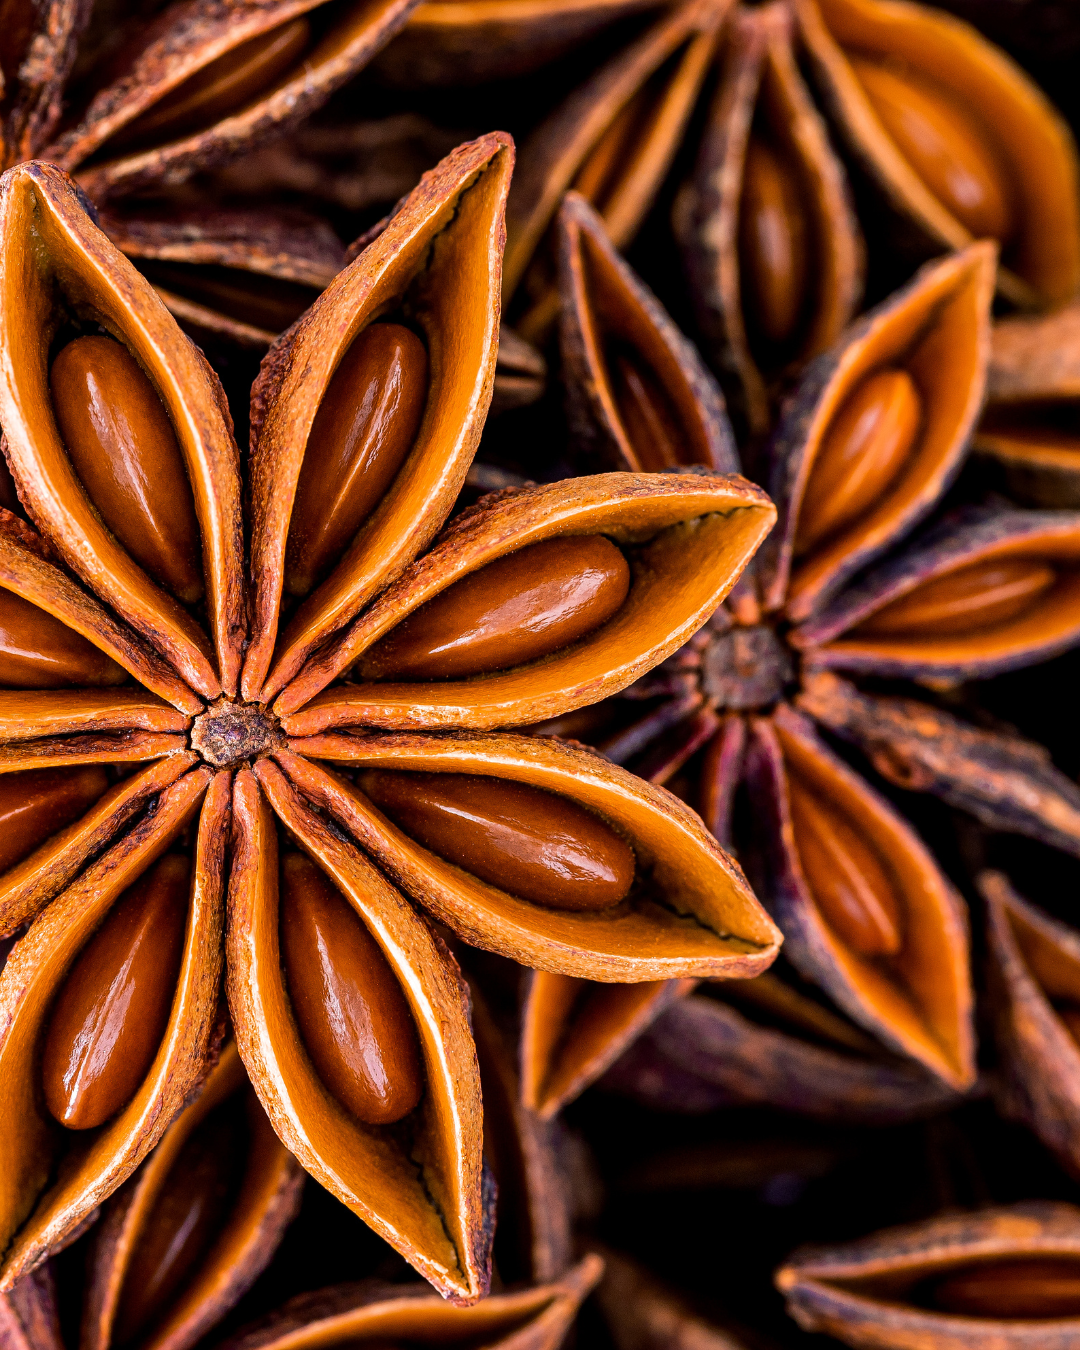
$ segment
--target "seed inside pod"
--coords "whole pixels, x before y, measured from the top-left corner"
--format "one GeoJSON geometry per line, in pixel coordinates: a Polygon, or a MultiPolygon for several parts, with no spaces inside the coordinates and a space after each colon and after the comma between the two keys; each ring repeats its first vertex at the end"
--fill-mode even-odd
{"type": "Polygon", "coordinates": [[[1000,1319],[1035,1319],[1080,1316],[1080,1263],[1065,1259],[1031,1258],[988,1262],[948,1275],[933,1286],[930,1300],[936,1308],[956,1315],[1000,1319]]]}
{"type": "Polygon", "coordinates": [[[267,90],[298,61],[311,41],[310,20],[305,16],[299,16],[269,31],[252,38],[212,61],[158,101],[120,132],[111,144],[119,148],[152,141],[164,142],[207,127],[267,90]]]}
{"type": "Polygon", "coordinates": [[[1041,559],[1005,557],[987,559],[925,583],[887,605],[852,630],[859,635],[890,637],[921,637],[958,636],[1004,624],[1026,612],[1055,583],[1056,575],[1053,568],[1041,559]]]}
{"type": "Polygon", "coordinates": [[[404,1118],[417,1106],[423,1091],[423,1071],[415,1023],[396,975],[376,941],[349,903],[305,854],[287,853],[281,863],[281,944],[284,973],[300,1035],[322,1082],[336,1099],[359,1120],[371,1125],[385,1125],[404,1118]]]}
{"type": "Polygon", "coordinates": [[[851,64],[873,108],[897,148],[934,196],[977,238],[1008,239],[1013,229],[1013,211],[1010,199],[1010,185],[984,129],[943,90],[909,72],[858,57],[851,64]]]}
{"type": "Polygon", "coordinates": [[[893,956],[900,952],[903,938],[901,904],[880,856],[844,817],[826,807],[819,791],[790,776],[789,797],[796,849],[804,874],[816,904],[830,930],[853,950],[866,957],[893,956]]]}
{"type": "Polygon", "coordinates": [[[739,230],[740,275],[746,292],[743,302],[750,325],[770,342],[781,344],[793,338],[800,317],[807,288],[808,262],[805,216],[794,169],[784,165],[770,145],[754,134],[747,145],[740,207],[739,230]]]}
{"type": "Polygon", "coordinates": [[[305,595],[331,566],[384,495],[414,444],[426,402],[428,379],[427,351],[417,334],[399,324],[379,323],[370,326],[355,339],[333,376],[314,421],[302,464],[286,547],[285,589],[295,595],[305,595]]]}
{"type": "Polygon", "coordinates": [[[49,379],[57,424],[75,470],[101,518],[136,561],[184,603],[196,603],[203,593],[199,531],[192,492],[176,437],[161,399],[129,350],[110,337],[85,336],[68,343],[54,359],[49,379]]]}
{"type": "Polygon", "coordinates": [[[626,353],[617,352],[612,362],[614,397],[623,426],[644,472],[659,472],[686,462],[686,454],[683,445],[685,438],[680,429],[667,394],[649,370],[626,353]]]}
{"type": "Polygon", "coordinates": [[[525,547],[468,575],[419,608],[383,638],[361,659],[360,668],[365,679],[440,679],[459,678],[510,668],[554,653],[586,636],[611,618],[623,604],[630,587],[630,567],[619,549],[603,536],[572,536],[547,540],[525,547]]]}
{"type": "Polygon", "coordinates": [[[31,689],[119,685],[127,679],[127,673],[115,662],[86,639],[43,610],[12,592],[0,589],[0,687],[31,689]]]}
{"type": "Polygon", "coordinates": [[[0,776],[0,872],[5,871],[26,857],[44,841],[82,816],[87,809],[103,795],[108,786],[108,775],[100,765],[85,765],[76,768],[35,770],[0,776]]]}
{"type": "Polygon", "coordinates": [[[150,1068],[167,1026],[183,952],[188,904],[189,860],[171,853],[165,856],[120,897],[69,973],[52,1010],[43,1054],[43,1086],[47,1108],[60,1123],[72,1129],[90,1129],[110,1119],[132,1098],[150,1068]]]}
{"type": "Polygon", "coordinates": [[[795,544],[796,554],[802,554],[853,522],[878,501],[897,476],[919,434],[922,416],[922,400],[911,376],[904,370],[881,370],[866,378],[846,399],[828,427],[810,471],[798,523],[795,544]]]}
{"type": "Polygon", "coordinates": [[[625,898],[635,875],[634,851],[611,827],[587,810],[558,795],[528,785],[492,777],[463,774],[423,773],[373,770],[363,775],[361,786],[375,804],[405,832],[444,859],[504,891],[547,907],[575,911],[607,909],[625,898]]]}
{"type": "Polygon", "coordinates": [[[244,1167],[246,1135],[243,1098],[237,1095],[212,1111],[185,1143],[168,1174],[145,1223],[137,1235],[119,1295],[112,1333],[112,1344],[126,1346],[145,1333],[170,1308],[210,1251],[235,1198],[244,1167]]]}

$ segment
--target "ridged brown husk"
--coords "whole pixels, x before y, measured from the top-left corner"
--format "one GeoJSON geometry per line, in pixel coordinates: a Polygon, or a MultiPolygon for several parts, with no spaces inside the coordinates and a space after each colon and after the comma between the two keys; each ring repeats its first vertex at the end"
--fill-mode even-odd
{"type": "Polygon", "coordinates": [[[603,1086],[658,1109],[695,1112],[735,1105],[764,1105],[839,1124],[887,1124],[934,1114],[956,1101],[956,1093],[939,1078],[903,1058],[889,1056],[866,1034],[825,1006],[815,1003],[775,978],[758,999],[756,985],[746,987],[747,998],[726,1001],[723,985],[714,987],[711,998],[700,993],[680,1001],[664,1011],[601,1079],[603,1086]]]}
{"type": "Polygon", "coordinates": [[[1001,1105],[1011,1115],[1029,1125],[1072,1173],[1080,1175],[1080,1047],[1058,1012],[1080,1003],[1080,933],[1020,898],[1002,873],[986,872],[978,879],[988,910],[990,1005],[1003,1071],[1001,1105]]]}
{"type": "Polygon", "coordinates": [[[253,1099],[248,1115],[250,1134],[239,1191],[210,1250],[140,1342],[148,1350],[188,1350],[235,1305],[267,1265],[299,1207],[304,1173],[275,1135],[254,1099],[234,1044],[226,1046],[195,1102],[182,1111],[137,1173],[104,1207],[99,1224],[92,1233],[85,1280],[80,1350],[107,1350],[114,1342],[115,1320],[128,1271],[163,1187],[186,1142],[216,1108],[244,1096],[253,1099]]]}
{"type": "Polygon", "coordinates": [[[142,191],[187,177],[196,170],[230,159],[276,130],[285,130],[322,105],[334,90],[346,82],[402,27],[417,0],[361,0],[333,14],[323,0],[246,0],[223,7],[212,0],[183,0],[166,25],[147,29],[147,41],[128,68],[95,93],[77,121],[42,152],[44,156],[73,173],[95,201],[142,191]],[[300,14],[312,16],[313,38],[292,69],[242,107],[219,116],[208,126],[149,144],[125,146],[122,133],[162,98],[209,64],[248,41],[276,29],[300,14]]]}
{"type": "Polygon", "coordinates": [[[528,0],[438,0],[417,6],[401,34],[379,55],[376,66],[379,76],[396,87],[408,88],[476,83],[528,73],[561,56],[621,18],[644,9],[658,8],[658,0],[551,0],[540,6],[528,0]]]}
{"type": "Polygon", "coordinates": [[[686,266],[691,298],[715,368],[727,377],[732,397],[752,435],[760,437],[769,429],[777,379],[788,367],[799,366],[833,345],[856,311],[862,288],[863,246],[844,171],[800,73],[794,49],[794,14],[786,0],[756,8],[739,8],[725,30],[722,75],[699,149],[696,168],[676,203],[675,228],[686,266]],[[796,184],[807,239],[806,292],[795,329],[779,347],[753,332],[754,318],[740,255],[739,228],[747,151],[752,132],[771,145],[796,184]]]}
{"type": "Polygon", "coordinates": [[[504,203],[514,158],[510,138],[497,132],[458,149],[427,176],[351,266],[341,273],[302,320],[272,348],[253,391],[251,470],[253,619],[255,636],[246,656],[243,687],[246,698],[268,701],[295,676],[313,649],[343,627],[431,541],[451,508],[476,449],[490,401],[498,341],[504,203]],[[427,406],[418,438],[394,484],[334,572],[301,607],[279,640],[278,627],[286,536],[307,440],[319,403],[346,348],[373,319],[405,302],[428,343],[431,374],[427,406]]]}
{"type": "Polygon", "coordinates": [[[625,248],[637,231],[670,166],[714,54],[729,0],[690,0],[664,15],[655,25],[593,75],[534,130],[524,144],[507,208],[507,249],[503,294],[509,302],[521,286],[524,294],[515,307],[523,312],[512,320],[528,340],[540,343],[559,315],[553,255],[536,254],[566,190],[575,187],[596,207],[616,248],[625,248]],[[625,118],[640,119],[641,128],[627,144],[625,118]]]}
{"type": "Polygon", "coordinates": [[[604,1263],[592,1253],[558,1279],[516,1292],[499,1293],[470,1308],[460,1308],[436,1299],[424,1285],[388,1285],[375,1281],[339,1286],[298,1296],[256,1325],[223,1343],[227,1350],[266,1350],[287,1345],[296,1347],[385,1345],[390,1338],[419,1346],[436,1346],[474,1338],[493,1350],[558,1350],[572,1325],[580,1305],[600,1277],[604,1263]]]}
{"type": "Polygon", "coordinates": [[[789,1313],[804,1330],[825,1332],[854,1347],[901,1347],[908,1350],[983,1350],[987,1347],[1064,1350],[1075,1344],[1080,1330],[1079,1318],[1011,1319],[952,1315],[912,1301],[928,1283],[964,1268],[1038,1258],[1056,1259],[1068,1270],[1080,1263],[1080,1211],[1070,1204],[1034,1201],[962,1214],[944,1215],[831,1247],[810,1247],[799,1250],[776,1272],[776,1284],[787,1300],[789,1313]]]}
{"type": "Polygon", "coordinates": [[[561,296],[560,349],[571,431],[586,456],[617,469],[657,471],[682,465],[699,464],[721,473],[738,471],[739,461],[721,390],[695,350],[652,293],[614,249],[600,217],[578,192],[565,195],[557,220],[561,296]],[[612,360],[620,357],[654,382],[672,423],[675,463],[656,462],[653,448],[636,442],[618,401],[612,360]]]}
{"type": "Polygon", "coordinates": [[[345,249],[324,220],[280,211],[213,208],[153,214],[100,212],[100,225],[107,235],[149,278],[163,301],[183,328],[199,340],[222,339],[250,348],[266,348],[307,309],[345,264],[345,249]]]}
{"type": "Polygon", "coordinates": [[[1014,237],[1002,241],[1004,265],[997,282],[1004,296],[1027,306],[1058,304],[1071,298],[1080,286],[1080,197],[1076,148],[1068,128],[1052,105],[1011,60],[964,22],[923,5],[898,6],[885,0],[794,0],[802,35],[814,74],[842,140],[891,212],[898,218],[900,241],[923,253],[962,249],[971,244],[972,234],[929,189],[886,132],[848,60],[848,53],[885,60],[930,84],[961,107],[975,107],[1013,196],[1014,237]]]}

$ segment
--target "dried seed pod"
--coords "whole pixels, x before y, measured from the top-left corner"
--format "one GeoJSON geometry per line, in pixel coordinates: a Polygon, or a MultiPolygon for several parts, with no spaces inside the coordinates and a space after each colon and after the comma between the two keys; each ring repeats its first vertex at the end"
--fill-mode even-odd
{"type": "Polygon", "coordinates": [[[301,1295],[224,1343],[225,1350],[275,1350],[295,1341],[298,1350],[307,1350],[315,1345],[369,1347],[374,1350],[401,1343],[425,1347],[478,1341],[491,1350],[558,1350],[572,1325],[581,1304],[601,1276],[604,1263],[591,1253],[558,1279],[515,1292],[496,1294],[471,1307],[458,1307],[436,1298],[422,1285],[383,1284],[373,1281],[336,1287],[301,1295]]]}
{"type": "Polygon", "coordinates": [[[900,558],[878,566],[824,607],[792,635],[794,644],[812,652],[810,666],[953,680],[983,677],[1040,660],[1075,645],[1080,629],[1070,597],[1077,575],[1074,559],[1080,554],[1080,514],[1022,510],[971,507],[925,532],[900,558]]]}
{"type": "Polygon", "coordinates": [[[572,432],[583,449],[614,467],[635,472],[655,472],[699,463],[718,472],[736,472],[738,458],[721,391],[692,345],[676,327],[659,302],[612,247],[601,219],[579,193],[567,192],[557,218],[562,306],[560,341],[572,432]]]}
{"type": "Polygon", "coordinates": [[[475,1053],[468,1029],[464,989],[452,959],[398,891],[355,848],[330,832],[269,760],[237,775],[234,800],[237,841],[230,895],[228,994],[241,1057],[278,1136],[311,1174],[408,1258],[447,1298],[470,1303],[486,1292],[490,1269],[490,1228],[481,1189],[481,1108],[475,1053]],[[380,948],[404,994],[420,1046],[424,1091],[418,1106],[395,1128],[364,1124],[338,1098],[309,1055],[290,1006],[279,951],[278,846],[275,811],[298,844],[328,877],[341,904],[351,907],[380,948]]]}
{"type": "Polygon", "coordinates": [[[1001,1105],[1011,1115],[1029,1125],[1072,1173],[1080,1172],[1080,1019],[1080,933],[1020,898],[1002,874],[986,872],[978,880],[988,908],[989,963],[995,1036],[1004,1068],[1001,1105]]]}
{"type": "Polygon", "coordinates": [[[372,57],[405,22],[416,0],[388,0],[331,15],[319,0],[295,0],[288,4],[268,6],[251,3],[223,14],[205,0],[180,0],[139,29],[105,75],[109,82],[95,91],[76,122],[47,149],[47,157],[68,171],[80,170],[79,179],[91,197],[102,200],[189,176],[196,169],[224,161],[278,128],[285,129],[308,116],[372,57]]]}
{"type": "MultiPolygon", "coordinates": [[[[156,646],[193,689],[207,697],[235,686],[243,621],[240,579],[239,467],[219,381],[146,283],[87,218],[68,179],[54,167],[34,163],[11,170],[5,178],[0,205],[0,236],[4,241],[0,283],[0,313],[9,348],[17,353],[0,382],[0,404],[10,464],[28,509],[64,558],[121,616],[156,646]],[[90,499],[96,485],[81,484],[67,454],[51,408],[43,339],[73,331],[64,324],[80,324],[92,334],[100,324],[114,337],[175,435],[199,521],[212,644],[189,613],[152,580],[98,517],[107,504],[90,499]],[[34,356],[22,354],[22,334],[32,335],[34,356]]],[[[168,517],[173,504],[158,497],[158,511],[168,517]]]]}
{"type": "Polygon", "coordinates": [[[530,0],[480,0],[436,0],[418,5],[403,30],[376,59],[375,66],[381,78],[398,88],[472,84],[529,73],[564,55],[620,19],[641,10],[659,7],[656,0],[554,0],[539,10],[530,0]]]}
{"type": "Polygon", "coordinates": [[[862,289],[863,245],[843,170],[799,72],[793,49],[793,13],[786,0],[756,9],[740,9],[726,31],[723,72],[693,173],[676,204],[675,225],[700,326],[717,369],[732,380],[733,397],[754,436],[767,432],[776,375],[821,353],[837,340],[857,308],[862,289]]]}
{"type": "Polygon", "coordinates": [[[493,417],[504,411],[534,403],[543,395],[547,381],[547,364],[540,352],[505,323],[500,327],[499,344],[492,401],[489,416],[493,417]]]}
{"type": "Polygon", "coordinates": [[[603,1086],[661,1110],[692,1111],[734,1105],[765,1105],[838,1124],[888,1124],[933,1115],[958,1100],[954,1089],[910,1060],[888,1056],[873,1040],[843,1016],[771,973],[752,981],[711,985],[665,1010],[601,1079],[603,1086]]]}
{"type": "Polygon", "coordinates": [[[1080,505],[1080,434],[1074,429],[1075,411],[1070,405],[1026,408],[1021,405],[989,408],[980,421],[972,442],[973,451],[997,467],[998,475],[1010,497],[1024,505],[1037,507],[1077,509],[1080,505]]]}
{"type": "Polygon", "coordinates": [[[670,166],[714,54],[723,17],[730,6],[729,0],[690,0],[675,9],[601,69],[536,128],[526,140],[507,205],[507,246],[503,292],[508,302],[521,285],[523,316],[513,321],[524,337],[539,344],[558,316],[559,303],[551,259],[536,254],[567,190],[574,187],[599,211],[614,246],[622,250],[634,237],[670,166]]]}
{"type": "Polygon", "coordinates": [[[527,974],[521,1018],[520,1053],[522,1102],[543,1119],[550,1119],[614,1064],[625,1049],[669,1007],[696,987],[695,979],[649,981],[625,985],[606,984],[535,969],[527,974]]]}
{"type": "Polygon", "coordinates": [[[997,283],[1003,294],[1025,305],[1061,304],[1080,288],[1080,189],[1076,147],[1068,128],[1050,103],[1011,60],[964,22],[922,5],[898,11],[882,0],[794,0],[802,35],[815,73],[840,132],[853,155],[921,252],[963,249],[978,237],[993,237],[1001,245],[1003,266],[997,283]]]}
{"type": "Polygon", "coordinates": [[[894,809],[827,749],[805,717],[782,705],[771,717],[752,720],[746,772],[748,786],[769,841],[763,862],[771,908],[785,934],[785,953],[801,974],[824,987],[845,1013],[896,1052],[913,1058],[956,1090],[972,1086],[975,1075],[967,922],[962,902],[938,871],[924,845],[894,809]],[[807,801],[817,802],[817,818],[805,814],[807,801]]]}
{"type": "Polygon", "coordinates": [[[840,343],[811,366],[774,433],[768,452],[772,468],[769,488],[779,511],[779,526],[766,547],[764,597],[768,610],[782,607],[795,623],[804,620],[854,574],[928,513],[956,472],[982,400],[989,345],[989,311],[994,275],[994,249],[984,242],[942,262],[927,264],[912,282],[854,325],[840,343]],[[865,454],[876,463],[857,491],[852,483],[838,519],[829,522],[822,509],[865,454]],[[827,533],[819,537],[815,515],[827,533]],[[812,521],[799,537],[803,520],[812,521]]]}
{"type": "Polygon", "coordinates": [[[743,1350],[745,1342],[696,1314],[686,1300],[653,1276],[647,1268],[629,1258],[604,1247],[599,1252],[604,1262],[604,1274],[595,1295],[617,1350],[659,1350],[663,1347],[692,1347],[696,1350],[743,1350]]]}
{"type": "Polygon", "coordinates": [[[0,125],[1,160],[4,168],[33,157],[53,133],[62,111],[62,93],[75,59],[78,42],[90,18],[91,6],[78,0],[50,0],[46,5],[14,5],[7,13],[1,62],[4,84],[4,107],[0,125]]]}
{"type": "Polygon", "coordinates": [[[293,754],[278,753],[292,781],[355,838],[397,883],[467,942],[541,970],[615,984],[707,975],[746,976],[764,969],[775,959],[778,935],[746,886],[739,870],[706,833],[695,815],[675,799],[596,757],[541,738],[460,734],[451,740],[402,733],[387,736],[334,734],[289,741],[293,754]],[[386,819],[360,790],[307,762],[315,757],[386,772],[483,775],[551,793],[592,814],[631,846],[638,866],[629,897],[614,908],[590,913],[559,910],[524,899],[444,860],[386,819]]]}
{"type": "Polygon", "coordinates": [[[183,1350],[197,1341],[240,1299],[271,1259],[284,1232],[299,1208],[304,1173],[277,1139],[248,1084],[234,1044],[228,1044],[195,1102],[176,1119],[134,1177],[108,1203],[90,1244],[79,1350],[104,1350],[136,1340],[148,1350],[183,1350]]]}
{"type": "Polygon", "coordinates": [[[0,1007],[5,1008],[0,1050],[3,1170],[0,1211],[6,1251],[0,1286],[6,1289],[69,1236],[107,1195],[126,1179],[159,1140],[168,1122],[203,1075],[219,995],[221,922],[229,795],[229,777],[200,769],[188,774],[159,794],[156,808],[98,859],[39,915],[13,949],[0,975],[0,1007]],[[194,818],[202,803],[191,859],[191,886],[182,956],[166,1028],[149,1069],[134,1095],[100,1130],[87,1137],[55,1128],[46,1113],[42,1096],[43,1038],[56,999],[78,971],[78,961],[122,893],[146,872],[194,818]],[[61,1146],[66,1149],[66,1166],[54,1180],[48,1161],[61,1146]]]}
{"type": "MultiPolygon", "coordinates": [[[[739,478],[698,475],[625,475],[582,478],[489,500],[455,522],[429,553],[417,561],[335,640],[318,652],[274,705],[289,735],[306,735],[344,724],[420,728],[521,725],[556,715],[622,686],[670,653],[682,636],[696,630],[729,590],[771,524],[771,506],[761,492],[739,478]],[[628,596],[612,618],[568,646],[549,646],[537,660],[469,678],[437,678],[424,682],[378,682],[379,641],[393,641],[395,629],[426,603],[439,604],[454,585],[466,585],[484,567],[498,568],[509,554],[565,537],[602,536],[626,556],[632,573],[628,596]],[[325,688],[332,679],[356,663],[366,683],[325,688]]],[[[573,582],[575,574],[560,572],[549,577],[551,591],[535,588],[539,609],[573,582]]],[[[502,612],[493,609],[490,620],[463,608],[458,617],[471,630],[474,623],[492,624],[492,632],[502,632],[502,612]]],[[[477,606],[484,604],[484,584],[478,577],[468,593],[477,606]]],[[[516,661],[516,640],[507,647],[508,658],[516,661]]],[[[457,594],[444,607],[458,611],[457,594]]],[[[511,594],[505,616],[519,603],[511,594]]]]}
{"type": "Polygon", "coordinates": [[[513,156],[507,136],[487,136],[456,151],[426,178],[387,225],[272,352],[253,391],[253,554],[255,636],[246,658],[243,686],[247,698],[270,699],[295,675],[312,649],[352,619],[433,537],[456,497],[475,449],[490,398],[498,336],[502,212],[513,156]],[[296,613],[278,642],[278,620],[284,576],[286,539],[316,417],[332,391],[335,374],[366,327],[389,310],[403,317],[427,349],[431,374],[419,433],[387,492],[328,577],[296,613]]]}
{"type": "Polygon", "coordinates": [[[947,1345],[961,1350],[995,1344],[1004,1348],[1041,1346],[1049,1350],[1066,1350],[1080,1330],[1080,1211],[1065,1203],[1027,1202],[962,1214],[948,1214],[830,1247],[807,1247],[795,1252],[776,1273],[775,1282],[787,1301],[789,1313],[805,1331],[823,1331],[854,1347],[947,1345]]]}
{"type": "Polygon", "coordinates": [[[344,248],[326,222],[312,217],[272,210],[206,209],[162,213],[100,212],[101,227],[117,247],[132,259],[185,331],[202,340],[218,338],[255,349],[266,348],[306,310],[345,264],[344,248]]]}

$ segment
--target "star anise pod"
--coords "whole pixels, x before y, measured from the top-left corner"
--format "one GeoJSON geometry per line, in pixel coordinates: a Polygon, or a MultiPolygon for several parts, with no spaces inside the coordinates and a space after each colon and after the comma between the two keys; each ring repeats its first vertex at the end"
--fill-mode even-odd
{"type": "Polygon", "coordinates": [[[774,960],[780,937],[740,873],[683,803],[585,750],[498,732],[618,691],[678,648],[726,596],[774,520],[766,495],[740,478],[704,473],[604,476],[497,495],[464,512],[439,536],[465,479],[490,401],[498,339],[504,204],[514,153],[508,137],[497,132],[460,147],[423,180],[269,353],[252,393],[250,491],[244,520],[237,453],[218,379],[146,281],[93,224],[62,171],[36,162],[10,170],[0,186],[0,421],[22,510],[2,517],[4,770],[24,817],[0,879],[1,931],[19,934],[0,976],[0,1232],[5,1290],[64,1242],[135,1171],[208,1071],[217,1021],[222,956],[238,1051],[275,1131],[302,1165],[454,1300],[471,1303],[488,1288],[492,1194],[483,1172],[480,1083],[464,982],[428,911],[464,941],[561,974],[609,982],[755,974],[774,960]]]}

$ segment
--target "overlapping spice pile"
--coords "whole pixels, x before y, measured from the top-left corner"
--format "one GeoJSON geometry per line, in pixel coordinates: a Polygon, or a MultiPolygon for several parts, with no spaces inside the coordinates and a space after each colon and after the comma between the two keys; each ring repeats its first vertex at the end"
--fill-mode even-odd
{"type": "Polygon", "coordinates": [[[1080,1345],[1080,474],[1080,19],[1053,0],[923,6],[900,0],[172,0],[12,0],[0,10],[0,1340],[2,1350],[496,1350],[765,1350],[828,1343],[901,1350],[1065,1350],[1080,1345]]]}

